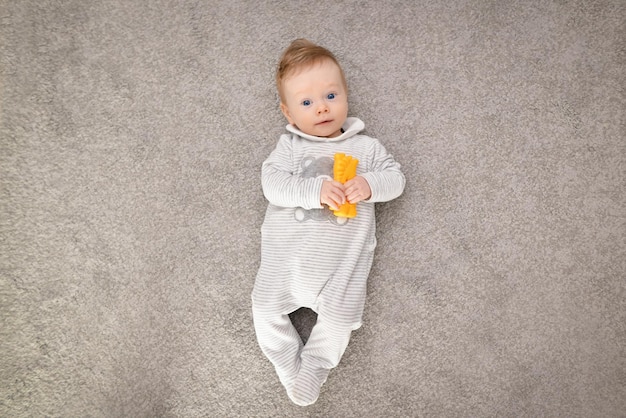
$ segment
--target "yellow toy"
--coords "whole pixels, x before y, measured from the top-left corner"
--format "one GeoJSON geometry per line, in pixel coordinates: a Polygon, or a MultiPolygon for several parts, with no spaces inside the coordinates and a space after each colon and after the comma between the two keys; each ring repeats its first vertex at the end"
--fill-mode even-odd
{"type": "MultiPolygon", "coordinates": [[[[356,171],[358,163],[358,159],[348,156],[343,153],[336,153],[334,157],[334,169],[333,167],[334,180],[343,184],[356,176],[356,171]]],[[[340,206],[339,210],[333,211],[336,217],[353,218],[357,216],[356,204],[347,202],[340,206]]]]}

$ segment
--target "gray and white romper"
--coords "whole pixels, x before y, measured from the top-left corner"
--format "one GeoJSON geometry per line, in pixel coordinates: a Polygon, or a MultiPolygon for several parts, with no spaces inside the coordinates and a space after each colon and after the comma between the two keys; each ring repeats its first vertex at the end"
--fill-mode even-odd
{"type": "Polygon", "coordinates": [[[399,165],[377,139],[359,134],[364,128],[364,123],[357,118],[348,118],[339,137],[325,138],[307,135],[291,125],[286,126],[289,133],[281,136],[275,149],[262,165],[262,185],[264,194],[269,203],[262,229],[261,263],[252,292],[254,324],[261,349],[274,365],[281,381],[289,393],[296,377],[305,367],[325,380],[328,370],[337,365],[348,343],[351,331],[360,327],[366,294],[366,285],[376,245],[374,203],[395,199],[404,191],[405,179],[399,165]],[[370,185],[372,194],[369,200],[357,203],[357,217],[350,219],[335,217],[331,210],[320,203],[322,181],[333,177],[334,153],[344,153],[358,159],[357,175],[364,177],[370,185]],[[307,307],[318,313],[318,320],[305,347],[290,321],[287,315],[301,307],[307,307]]]}

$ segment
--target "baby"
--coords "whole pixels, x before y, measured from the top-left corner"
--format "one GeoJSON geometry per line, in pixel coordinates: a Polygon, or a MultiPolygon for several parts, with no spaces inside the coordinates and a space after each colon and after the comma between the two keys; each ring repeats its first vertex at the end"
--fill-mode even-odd
{"type": "Polygon", "coordinates": [[[366,293],[366,285],[376,245],[374,203],[392,200],[403,192],[405,180],[399,165],[377,139],[359,134],[364,128],[364,122],[348,115],[347,85],[344,74],[332,52],[303,39],[297,39],[285,50],[278,67],[276,78],[281,111],[289,122],[275,149],[262,165],[262,188],[269,203],[262,229],[262,246],[261,263],[252,294],[253,317],[259,345],[274,367],[291,400],[298,405],[306,406],[315,402],[331,368],[337,366],[348,344],[351,332],[360,327],[366,293]],[[317,320],[305,346],[287,315],[302,307],[310,308],[318,314],[317,320]],[[333,158],[336,153],[343,153],[358,159],[357,176],[343,184],[333,180],[333,158]],[[336,217],[332,211],[345,202],[357,203],[358,216],[350,219],[336,217]]]}

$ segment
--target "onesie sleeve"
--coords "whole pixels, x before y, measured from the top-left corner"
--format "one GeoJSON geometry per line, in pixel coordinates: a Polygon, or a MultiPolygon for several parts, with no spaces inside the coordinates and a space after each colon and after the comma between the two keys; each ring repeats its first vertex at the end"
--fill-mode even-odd
{"type": "Polygon", "coordinates": [[[301,207],[308,210],[322,208],[320,200],[321,190],[323,178],[319,177],[315,178],[302,178],[299,174],[294,172],[297,165],[294,161],[291,136],[289,135],[282,135],[275,149],[265,161],[262,166],[262,186],[264,194],[268,201],[272,204],[283,207],[301,207]]]}
{"type": "Polygon", "coordinates": [[[395,161],[392,155],[388,153],[382,144],[377,140],[375,140],[370,151],[370,157],[368,171],[360,175],[365,178],[370,186],[372,194],[368,201],[373,202],[384,202],[392,200],[401,195],[404,189],[406,180],[404,175],[401,171],[401,167],[399,163],[395,161]]]}

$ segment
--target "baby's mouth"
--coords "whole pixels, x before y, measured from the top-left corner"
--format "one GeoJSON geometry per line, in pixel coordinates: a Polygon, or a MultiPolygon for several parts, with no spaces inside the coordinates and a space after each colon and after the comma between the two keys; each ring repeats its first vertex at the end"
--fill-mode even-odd
{"type": "Polygon", "coordinates": [[[322,125],[327,124],[333,121],[334,120],[327,120],[320,122],[315,125],[322,125]]]}

